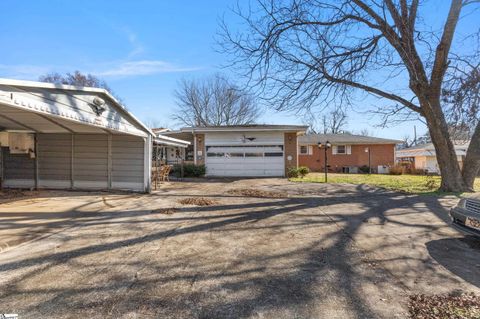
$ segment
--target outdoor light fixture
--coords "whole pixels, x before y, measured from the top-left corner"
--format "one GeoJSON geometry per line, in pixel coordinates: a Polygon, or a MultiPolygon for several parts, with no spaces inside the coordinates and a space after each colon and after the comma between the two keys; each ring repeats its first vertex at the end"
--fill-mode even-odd
{"type": "Polygon", "coordinates": [[[328,161],[327,150],[332,146],[330,142],[328,141],[326,141],[324,145],[320,142],[317,144],[319,148],[319,149],[324,148],[325,164],[325,169],[324,167],[325,175],[325,183],[329,182],[328,181],[328,161]]]}

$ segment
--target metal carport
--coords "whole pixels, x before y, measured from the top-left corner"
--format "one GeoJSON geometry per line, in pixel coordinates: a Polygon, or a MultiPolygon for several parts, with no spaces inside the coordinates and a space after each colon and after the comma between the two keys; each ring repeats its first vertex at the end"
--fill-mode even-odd
{"type": "Polygon", "coordinates": [[[153,132],[139,121],[105,90],[100,89],[5,79],[0,79],[0,115],[1,177],[2,187],[23,188],[98,189],[122,189],[149,192],[151,185],[151,156],[153,132]]]}

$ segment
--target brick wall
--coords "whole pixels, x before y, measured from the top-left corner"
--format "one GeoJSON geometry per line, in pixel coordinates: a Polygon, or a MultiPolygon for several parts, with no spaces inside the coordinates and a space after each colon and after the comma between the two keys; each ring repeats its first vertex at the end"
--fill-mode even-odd
{"type": "MultiPolygon", "coordinates": [[[[388,165],[393,166],[395,162],[395,144],[381,144],[377,145],[351,145],[351,154],[339,154],[333,155],[331,147],[327,152],[328,162],[330,166],[330,171],[341,171],[344,166],[356,166],[358,167],[366,165],[368,166],[368,153],[364,151],[366,147],[369,147],[371,151],[371,167],[376,170],[379,165],[388,165]]],[[[308,167],[313,171],[324,171],[324,149],[319,149],[317,145],[313,145],[313,155],[303,155],[299,154],[299,165],[308,167]]]]}
{"type": "Polygon", "coordinates": [[[196,146],[195,151],[197,152],[193,155],[196,157],[196,164],[199,165],[204,165],[205,163],[206,152],[205,145],[205,134],[195,134],[194,141],[196,146]],[[199,155],[199,150],[201,153],[201,155],[199,155]]]}
{"type": "Polygon", "coordinates": [[[285,175],[287,175],[287,172],[290,167],[297,167],[298,165],[298,159],[297,155],[298,155],[297,151],[298,147],[297,140],[297,134],[295,133],[284,133],[284,145],[285,167],[285,175]],[[291,160],[289,160],[289,157],[291,157],[291,160]]]}

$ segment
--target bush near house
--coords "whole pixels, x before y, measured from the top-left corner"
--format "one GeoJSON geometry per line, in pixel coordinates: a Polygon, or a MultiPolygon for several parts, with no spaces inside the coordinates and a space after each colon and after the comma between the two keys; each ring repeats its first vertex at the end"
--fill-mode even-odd
{"type": "Polygon", "coordinates": [[[298,173],[301,178],[305,177],[310,171],[308,167],[304,166],[301,166],[297,168],[298,172],[298,173]]]}
{"type": "Polygon", "coordinates": [[[424,169],[417,169],[410,166],[402,165],[403,164],[396,165],[390,168],[389,174],[392,175],[401,175],[405,174],[416,175],[427,175],[428,171],[424,169]]]}
{"type": "Polygon", "coordinates": [[[297,178],[299,177],[299,173],[298,168],[294,167],[290,167],[289,169],[288,167],[287,173],[287,177],[290,178],[297,178]]]}
{"type": "MultiPolygon", "coordinates": [[[[205,165],[185,164],[183,164],[183,177],[202,177],[206,174],[206,169],[205,165]]],[[[180,164],[175,164],[172,170],[172,174],[177,177],[182,177],[181,175],[182,169],[182,165],[180,164]]]]}
{"type": "Polygon", "coordinates": [[[297,177],[304,178],[310,172],[309,168],[305,166],[301,166],[299,167],[290,167],[287,172],[287,177],[290,178],[299,178],[297,177]]]}

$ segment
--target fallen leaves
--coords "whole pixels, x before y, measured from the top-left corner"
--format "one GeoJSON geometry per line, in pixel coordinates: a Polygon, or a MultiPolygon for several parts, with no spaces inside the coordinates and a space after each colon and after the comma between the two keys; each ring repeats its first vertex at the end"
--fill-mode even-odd
{"type": "Polygon", "coordinates": [[[233,195],[248,197],[269,198],[283,198],[289,196],[285,193],[279,192],[266,191],[257,189],[249,188],[246,188],[242,189],[233,189],[228,191],[227,193],[233,195]]]}
{"type": "Polygon", "coordinates": [[[188,205],[205,206],[211,206],[217,204],[218,202],[214,200],[208,198],[200,197],[190,197],[192,198],[187,198],[179,200],[179,204],[180,203],[184,205],[188,205]]]}
{"type": "Polygon", "coordinates": [[[469,294],[433,295],[429,296],[421,294],[411,295],[409,299],[409,310],[410,318],[415,319],[442,319],[446,318],[459,319],[476,319],[480,318],[480,296],[471,293],[469,294]]]}

